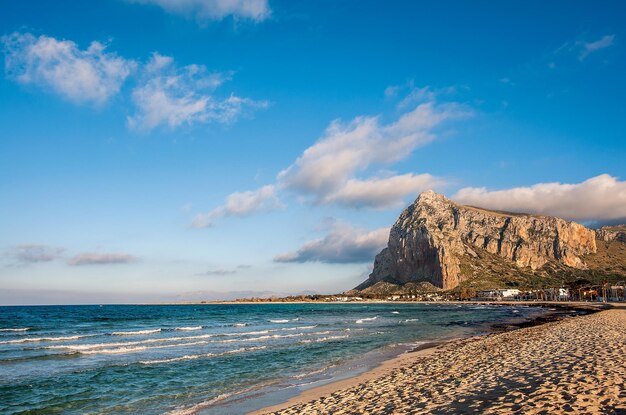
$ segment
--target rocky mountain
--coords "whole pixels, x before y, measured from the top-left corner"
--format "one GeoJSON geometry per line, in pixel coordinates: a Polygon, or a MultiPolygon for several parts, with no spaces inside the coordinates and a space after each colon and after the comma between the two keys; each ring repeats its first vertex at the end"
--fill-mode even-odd
{"type": "Polygon", "coordinates": [[[603,241],[608,242],[617,241],[621,242],[626,243],[626,224],[621,225],[611,226],[607,226],[597,229],[596,232],[597,238],[603,241]]]}
{"type": "MultiPolygon", "coordinates": [[[[597,267],[626,272],[626,262],[615,264],[614,255],[622,255],[622,247],[614,248],[608,255],[608,245],[603,244],[599,255],[595,231],[577,223],[553,217],[494,211],[458,204],[431,190],[419,195],[416,201],[404,210],[390,231],[388,246],[376,256],[373,271],[367,280],[355,289],[362,291],[382,281],[397,285],[425,282],[446,290],[455,288],[465,281],[485,282],[489,285],[540,285],[542,280],[550,279],[579,278],[590,271],[588,262],[597,267]]],[[[598,231],[598,237],[609,244],[624,236],[616,230],[598,231]]],[[[623,247],[626,254],[626,243],[623,247]]]]}

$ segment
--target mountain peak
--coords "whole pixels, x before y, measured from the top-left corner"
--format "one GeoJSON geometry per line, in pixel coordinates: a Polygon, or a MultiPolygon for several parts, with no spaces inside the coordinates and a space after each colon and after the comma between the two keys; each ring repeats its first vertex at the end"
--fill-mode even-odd
{"type": "Polygon", "coordinates": [[[443,201],[447,201],[450,199],[448,199],[443,195],[436,192],[432,190],[426,190],[419,194],[416,200],[417,203],[422,202],[427,202],[435,200],[443,201]]]}
{"type": "Polygon", "coordinates": [[[429,190],[421,193],[413,204],[403,211],[390,231],[388,246],[376,258],[373,271],[368,280],[359,287],[365,287],[383,280],[404,284],[408,282],[428,282],[440,288],[451,289],[473,276],[485,271],[479,266],[473,268],[467,264],[486,258],[503,263],[508,267],[535,273],[549,264],[577,269],[586,269],[585,256],[596,252],[595,232],[579,224],[558,218],[491,211],[458,204],[433,191],[429,190]]]}

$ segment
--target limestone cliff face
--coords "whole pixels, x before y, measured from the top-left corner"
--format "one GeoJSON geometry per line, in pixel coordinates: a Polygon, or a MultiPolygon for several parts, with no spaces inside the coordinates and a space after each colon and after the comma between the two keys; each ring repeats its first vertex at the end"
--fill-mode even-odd
{"type": "Polygon", "coordinates": [[[400,216],[391,229],[387,248],[383,249],[376,257],[372,274],[356,289],[361,289],[382,280],[392,280],[398,283],[425,281],[444,289],[452,289],[469,276],[463,274],[461,268],[463,256],[477,257],[476,250],[481,249],[510,261],[518,267],[529,267],[534,270],[552,260],[574,268],[586,268],[582,256],[596,252],[595,232],[579,224],[554,217],[537,216],[498,212],[460,205],[432,191],[428,191],[421,194],[400,216]]]}
{"type": "Polygon", "coordinates": [[[596,230],[596,238],[606,242],[618,241],[621,242],[626,243],[626,224],[624,225],[610,226],[606,226],[596,230]]]}

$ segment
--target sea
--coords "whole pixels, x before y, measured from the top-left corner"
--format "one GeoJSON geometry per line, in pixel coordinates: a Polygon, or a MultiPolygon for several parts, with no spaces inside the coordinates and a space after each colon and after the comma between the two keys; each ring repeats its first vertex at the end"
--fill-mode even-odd
{"type": "Polygon", "coordinates": [[[538,307],[435,303],[307,303],[299,304],[105,305],[65,306],[22,306],[0,307],[0,414],[242,414],[284,401],[306,389],[365,372],[384,360],[427,344],[486,333],[494,323],[532,319],[546,312],[538,307]]]}

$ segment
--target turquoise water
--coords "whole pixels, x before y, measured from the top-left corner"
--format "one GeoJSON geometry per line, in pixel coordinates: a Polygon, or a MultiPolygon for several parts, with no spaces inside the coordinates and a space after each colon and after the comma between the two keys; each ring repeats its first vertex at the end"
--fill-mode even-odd
{"type": "Polygon", "coordinates": [[[489,323],[538,315],[542,310],[527,307],[441,304],[368,304],[136,305],[0,307],[0,414],[76,414],[123,413],[146,414],[240,413],[288,395],[319,381],[366,368],[371,361],[363,356],[381,356],[411,348],[421,343],[470,335],[486,331],[489,323]]]}

